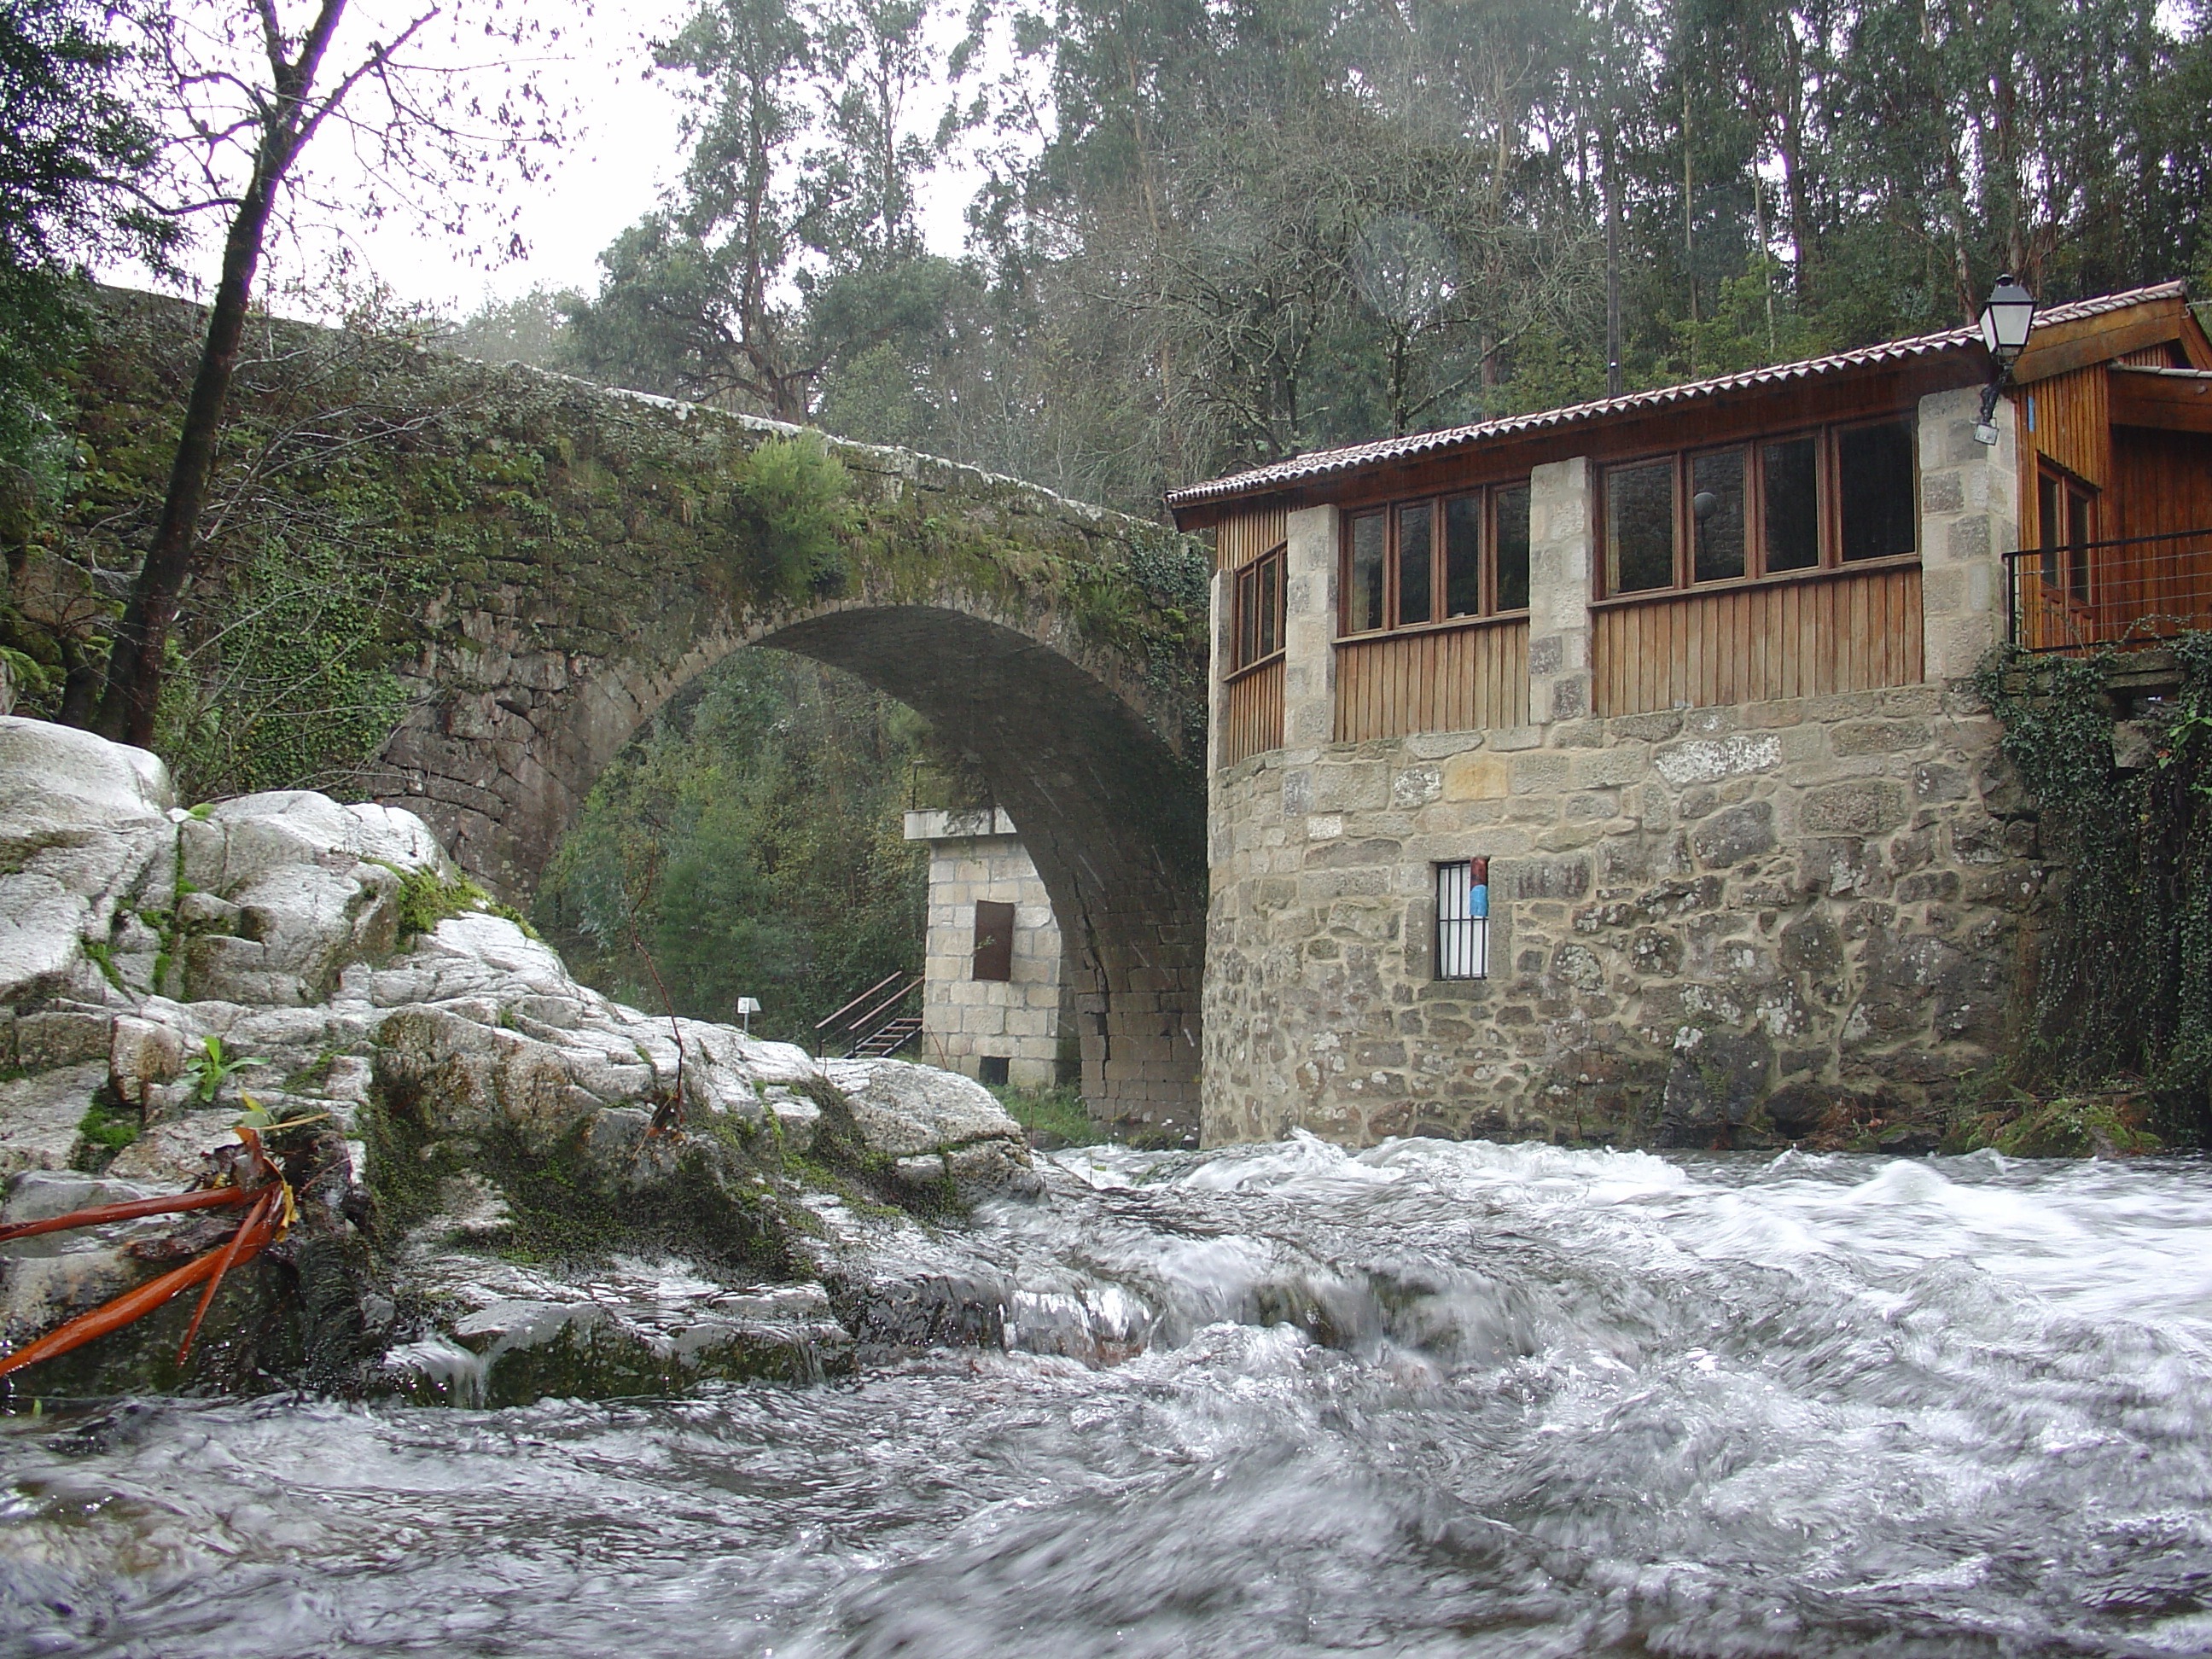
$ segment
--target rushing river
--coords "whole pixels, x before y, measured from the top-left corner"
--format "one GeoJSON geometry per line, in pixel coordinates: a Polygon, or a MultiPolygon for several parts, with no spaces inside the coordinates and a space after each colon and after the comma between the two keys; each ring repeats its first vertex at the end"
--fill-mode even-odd
{"type": "Polygon", "coordinates": [[[2166,1654],[2212,1652],[2212,1165],[1811,1158],[1685,1159],[1412,1141],[1352,1156],[1308,1140],[1204,1155],[1066,1152],[1053,1200],[997,1206],[980,1218],[975,1250],[1015,1285],[1008,1352],[944,1353],[818,1389],[722,1387],[684,1398],[480,1412],[325,1403],[154,1401],[0,1425],[0,1650],[9,1654],[252,1655],[1024,1656],[1724,1654],[2166,1654]]]}

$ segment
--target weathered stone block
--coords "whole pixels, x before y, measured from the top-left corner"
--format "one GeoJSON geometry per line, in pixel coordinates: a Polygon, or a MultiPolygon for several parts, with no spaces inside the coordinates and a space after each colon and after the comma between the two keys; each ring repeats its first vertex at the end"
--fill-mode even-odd
{"type": "Polygon", "coordinates": [[[1816,835],[1875,836],[1886,833],[1903,823],[1905,814],[1902,789],[1892,781],[1868,780],[1832,784],[1808,792],[1800,807],[1800,827],[1807,832],[1816,835]]]}
{"type": "Polygon", "coordinates": [[[1686,1146],[1725,1145],[1753,1115],[1764,1096],[1772,1062],[1771,1048],[1762,1033],[1741,1033],[1690,1027],[1678,1034],[1662,1095],[1661,1138],[1665,1144],[1686,1146]]]}
{"type": "Polygon", "coordinates": [[[1731,866],[1775,849],[1772,805],[1762,799],[1725,809],[1698,824],[1691,835],[1692,848],[1700,863],[1709,868],[1731,866]]]}

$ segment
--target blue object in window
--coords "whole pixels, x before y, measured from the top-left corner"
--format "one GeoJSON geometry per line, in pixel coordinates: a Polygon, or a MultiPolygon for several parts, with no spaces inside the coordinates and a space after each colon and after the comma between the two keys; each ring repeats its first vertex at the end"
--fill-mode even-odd
{"type": "Polygon", "coordinates": [[[1440,980],[1480,979],[1487,974],[1488,858],[1478,858],[1439,864],[1435,868],[1437,889],[1435,976],[1440,980]]]}

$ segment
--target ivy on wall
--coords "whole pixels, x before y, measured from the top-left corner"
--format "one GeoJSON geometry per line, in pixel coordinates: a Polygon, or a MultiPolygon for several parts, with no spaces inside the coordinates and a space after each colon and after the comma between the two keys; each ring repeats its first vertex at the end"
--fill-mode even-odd
{"type": "Polygon", "coordinates": [[[2003,750],[2039,809],[2045,854],[2054,866],[2033,992],[2014,1055],[2015,1081],[2031,1088],[2094,1089],[2134,1083],[2157,1096],[2162,1138],[2200,1141],[2212,1126],[2212,634],[2194,633],[2171,642],[2181,678],[2176,692],[2139,714],[2148,750],[2119,764],[2108,686],[2116,656],[2077,659],[2002,653],[1985,665],[1975,684],[2003,726],[2003,750]]]}

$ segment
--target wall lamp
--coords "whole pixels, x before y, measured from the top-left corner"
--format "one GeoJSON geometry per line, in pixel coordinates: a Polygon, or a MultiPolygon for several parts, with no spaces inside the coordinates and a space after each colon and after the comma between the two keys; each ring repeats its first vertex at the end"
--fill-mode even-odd
{"type": "Polygon", "coordinates": [[[1984,341],[1996,370],[1984,390],[1979,417],[1972,434],[1977,442],[1988,446],[1997,444],[1999,434],[1994,421],[1996,401],[2010,382],[2013,366],[2026,347],[2033,327],[2037,301],[2008,272],[2000,276],[1981,316],[1980,325],[1984,341]]]}

